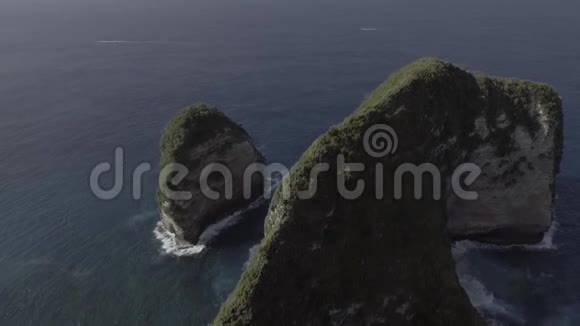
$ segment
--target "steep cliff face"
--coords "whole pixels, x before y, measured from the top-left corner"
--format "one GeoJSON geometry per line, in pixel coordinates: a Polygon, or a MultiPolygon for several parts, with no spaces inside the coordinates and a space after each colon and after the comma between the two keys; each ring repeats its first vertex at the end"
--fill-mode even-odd
{"type": "MultiPolygon", "coordinates": [[[[465,203],[452,193],[449,181],[456,167],[473,159],[477,163],[510,155],[518,156],[515,151],[526,151],[526,141],[536,142],[539,136],[556,143],[553,152],[538,144],[533,147],[546,154],[534,159],[533,163],[544,162],[529,171],[548,171],[546,184],[551,183],[560,154],[561,138],[558,95],[548,86],[519,81],[505,81],[472,74],[437,59],[422,59],[395,73],[372,93],[353,114],[318,138],[295,165],[274,196],[265,224],[265,235],[236,288],[221,308],[213,325],[485,325],[470,303],[456,276],[447,229],[471,232],[481,226],[479,221],[470,225],[469,216],[461,213],[479,209],[477,204],[465,203]],[[406,163],[418,165],[429,163],[437,167],[443,181],[441,199],[437,195],[436,179],[425,174],[418,178],[422,183],[422,197],[415,199],[416,180],[408,175],[402,178],[397,192],[397,170],[406,163]],[[392,138],[389,155],[369,155],[365,133],[377,125],[388,125],[397,133],[398,145],[392,138]],[[344,181],[347,190],[353,190],[364,182],[362,195],[347,199],[337,184],[344,181]],[[337,159],[341,154],[346,162],[364,163],[365,170],[359,173],[356,166],[344,166],[337,159]],[[317,176],[310,174],[319,163],[329,163],[329,169],[317,176]],[[529,110],[521,116],[510,107],[516,101],[529,110]],[[300,192],[311,188],[314,183],[318,186],[313,196],[306,199],[300,192]],[[529,116],[535,121],[547,121],[544,125],[527,124],[529,116]],[[541,133],[544,127],[553,128],[552,133],[541,133]],[[542,116],[535,116],[534,110],[545,112],[542,116]],[[448,227],[448,210],[453,213],[448,227]],[[506,134],[496,128],[505,125],[506,134]],[[384,185],[382,194],[377,189],[380,184],[384,185]],[[510,118],[503,120],[502,111],[510,118]],[[491,142],[493,150],[486,150],[491,142]]],[[[484,189],[484,197],[501,194],[499,181],[489,174],[481,185],[476,182],[467,190],[484,189]]],[[[483,165],[483,173],[500,173],[496,165],[483,165]]],[[[540,191],[550,199],[552,193],[549,187],[540,191]]],[[[516,172],[512,178],[526,184],[516,172]]],[[[373,145],[381,145],[379,140],[371,137],[373,145]]],[[[536,152],[527,154],[529,162],[536,152]]]]}
{"type": "Polygon", "coordinates": [[[228,214],[242,207],[262,194],[263,180],[258,173],[252,177],[250,186],[252,190],[250,197],[245,197],[243,191],[244,173],[251,164],[263,162],[263,157],[255,147],[251,138],[242,128],[216,109],[203,105],[195,105],[187,108],[178,114],[168,123],[161,140],[161,170],[171,164],[180,164],[187,168],[187,174],[183,180],[174,185],[173,180],[177,172],[165,175],[161,172],[158,200],[163,227],[175,235],[177,240],[195,244],[204,230],[210,225],[217,222],[228,214]],[[226,168],[231,173],[230,184],[220,172],[214,172],[204,177],[209,188],[219,194],[219,198],[208,197],[200,182],[204,168],[216,163],[226,168]],[[177,192],[190,194],[189,198],[175,196],[177,192]],[[226,191],[231,185],[231,198],[227,198],[226,191]]]}
{"type": "Polygon", "coordinates": [[[479,194],[479,199],[472,201],[463,201],[451,192],[447,201],[448,213],[448,230],[453,238],[466,238],[502,244],[537,243],[552,224],[552,210],[554,195],[554,184],[562,154],[562,119],[561,102],[558,94],[546,85],[517,80],[500,78],[489,78],[481,74],[475,74],[481,89],[481,95],[485,104],[484,109],[475,119],[476,128],[475,133],[479,139],[476,148],[470,153],[469,160],[482,168],[482,174],[471,188],[479,194]]]}

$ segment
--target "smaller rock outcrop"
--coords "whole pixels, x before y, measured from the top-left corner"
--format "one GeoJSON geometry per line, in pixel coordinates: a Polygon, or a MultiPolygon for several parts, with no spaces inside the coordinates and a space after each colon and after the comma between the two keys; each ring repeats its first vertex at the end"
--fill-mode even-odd
{"type": "Polygon", "coordinates": [[[157,197],[163,228],[175,235],[176,240],[192,244],[196,244],[205,229],[254,200],[263,193],[263,179],[261,174],[254,173],[248,186],[251,190],[251,194],[244,194],[244,173],[249,165],[263,162],[264,158],[255,147],[251,138],[243,128],[216,109],[202,104],[188,107],[173,117],[166,127],[162,136],[160,147],[161,153],[159,186],[157,197]]]}

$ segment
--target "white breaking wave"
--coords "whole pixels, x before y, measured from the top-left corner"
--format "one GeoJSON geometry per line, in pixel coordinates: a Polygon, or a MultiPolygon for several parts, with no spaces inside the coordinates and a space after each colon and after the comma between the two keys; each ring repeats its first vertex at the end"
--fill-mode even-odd
{"type": "MultiPolygon", "coordinates": [[[[505,302],[495,297],[493,293],[486,288],[479,280],[469,273],[468,262],[464,256],[467,253],[474,250],[479,251],[489,250],[494,251],[508,251],[512,250],[535,251],[557,250],[557,247],[554,242],[554,236],[558,228],[558,223],[554,221],[551,227],[545,234],[543,239],[540,243],[533,245],[511,245],[505,246],[482,243],[468,240],[455,242],[452,247],[452,253],[456,263],[458,276],[461,284],[467,293],[472,304],[479,311],[487,315],[497,316],[519,325],[525,324],[525,320],[517,310],[505,302]]],[[[502,324],[495,320],[489,320],[490,325],[494,325],[501,326],[502,324]]]]}
{"type": "Polygon", "coordinates": [[[231,215],[208,227],[200,236],[198,243],[197,245],[190,244],[184,241],[177,241],[175,234],[172,233],[165,229],[161,222],[158,222],[154,230],[154,234],[157,239],[161,241],[162,245],[162,253],[179,257],[184,256],[194,256],[202,254],[206,251],[211,240],[212,240],[224,230],[238,223],[245,212],[257,208],[265,202],[264,196],[253,202],[247,207],[238,211],[231,215]]]}
{"type": "MultiPolygon", "coordinates": [[[[461,284],[465,290],[472,304],[478,311],[487,313],[494,316],[500,316],[517,324],[524,324],[525,321],[515,309],[505,302],[495,297],[481,282],[471,275],[461,275],[459,279],[461,284]]],[[[493,325],[500,325],[502,324],[495,320],[488,320],[493,325]]]]}
{"type": "Polygon", "coordinates": [[[145,41],[133,41],[115,40],[100,40],[102,41],[97,41],[97,43],[106,44],[156,44],[161,43],[163,42],[145,41]]]}
{"type": "Polygon", "coordinates": [[[454,258],[456,262],[456,271],[461,285],[465,291],[471,303],[487,320],[488,325],[493,326],[502,326],[503,324],[497,319],[508,320],[517,325],[523,325],[525,321],[517,310],[506,302],[498,298],[489,290],[485,286],[482,282],[472,275],[470,265],[468,258],[464,256],[466,249],[462,248],[453,247],[452,252],[454,258]]]}
{"type": "Polygon", "coordinates": [[[100,40],[95,42],[98,44],[127,44],[131,45],[132,44],[137,45],[141,44],[142,45],[158,45],[179,44],[190,44],[192,43],[184,42],[160,41],[141,41],[121,40],[100,40]]]}
{"type": "Polygon", "coordinates": [[[164,228],[161,222],[158,222],[153,232],[155,236],[162,244],[161,249],[162,254],[172,255],[180,257],[183,256],[187,256],[198,255],[204,252],[205,248],[205,245],[196,245],[186,244],[180,245],[176,239],[174,234],[170,232],[164,228]]]}
{"type": "Polygon", "coordinates": [[[259,246],[260,244],[258,243],[250,248],[249,251],[249,257],[242,267],[242,271],[245,271],[248,267],[259,246]]]}
{"type": "Polygon", "coordinates": [[[505,305],[498,305],[497,302],[498,301],[492,293],[477,279],[470,275],[466,275],[460,278],[460,282],[468,294],[472,305],[478,309],[484,309],[488,310],[497,314],[507,314],[508,312],[505,305]]]}
{"type": "Polygon", "coordinates": [[[558,223],[554,220],[549,230],[544,235],[544,237],[540,243],[529,245],[498,245],[482,243],[470,240],[458,241],[453,246],[454,255],[461,255],[472,250],[486,250],[503,251],[514,250],[537,251],[549,251],[558,249],[556,244],[554,242],[554,236],[558,228],[558,223]]]}
{"type": "MultiPolygon", "coordinates": [[[[162,254],[177,256],[195,256],[203,254],[207,249],[210,242],[224,230],[238,223],[246,212],[257,208],[267,201],[264,195],[250,204],[245,208],[238,211],[214,224],[209,226],[200,236],[198,243],[195,245],[182,241],[177,241],[175,234],[172,233],[165,229],[161,222],[158,222],[153,232],[156,238],[162,242],[162,254]]],[[[273,193],[281,180],[274,180],[269,195],[273,193]]]]}

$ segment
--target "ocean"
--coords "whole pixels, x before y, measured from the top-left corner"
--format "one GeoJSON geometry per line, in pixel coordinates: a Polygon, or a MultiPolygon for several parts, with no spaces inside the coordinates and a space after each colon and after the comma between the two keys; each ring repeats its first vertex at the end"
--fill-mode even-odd
{"type": "MultiPolygon", "coordinates": [[[[456,243],[453,249],[459,276],[474,305],[494,325],[580,326],[580,167],[580,111],[580,86],[578,1],[500,0],[469,2],[455,0],[363,1],[169,0],[102,0],[3,0],[0,4],[0,325],[207,325],[236,284],[253,247],[261,240],[267,203],[262,201],[232,218],[230,225],[208,236],[212,240],[202,255],[184,251],[178,256],[169,238],[155,231],[158,220],[155,197],[159,137],[167,120],[184,106],[201,101],[216,106],[247,129],[269,161],[292,165],[317,136],[346,117],[383,79],[403,65],[423,56],[437,56],[472,70],[545,82],[554,86],[563,97],[565,120],[565,152],[557,187],[556,224],[540,245],[504,248],[467,242],[456,243]],[[88,180],[93,167],[104,162],[113,163],[116,147],[125,150],[124,187],[114,200],[100,200],[92,193],[88,180]],[[132,199],[132,170],[142,162],[150,163],[153,170],[145,174],[141,200],[132,199]]],[[[104,180],[103,187],[113,184],[112,172],[104,180]]]]}

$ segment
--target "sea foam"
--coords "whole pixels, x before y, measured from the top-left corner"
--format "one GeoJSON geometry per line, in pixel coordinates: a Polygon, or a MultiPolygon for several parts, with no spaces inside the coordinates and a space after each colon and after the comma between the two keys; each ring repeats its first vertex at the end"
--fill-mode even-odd
{"type": "Polygon", "coordinates": [[[121,40],[100,40],[95,42],[98,44],[114,44],[123,45],[121,44],[130,45],[165,45],[190,44],[195,44],[191,42],[187,42],[165,41],[141,41],[121,40]]]}
{"type": "Polygon", "coordinates": [[[454,255],[460,255],[472,250],[482,250],[505,251],[517,250],[530,251],[549,251],[558,249],[554,241],[554,236],[558,229],[558,225],[557,221],[554,221],[549,229],[545,234],[541,242],[537,244],[525,245],[499,245],[489,244],[468,240],[459,241],[454,243],[453,247],[454,251],[454,255]]]}
{"type": "MultiPolygon", "coordinates": [[[[554,236],[558,228],[558,223],[554,221],[541,242],[533,245],[513,245],[503,246],[476,242],[468,240],[455,242],[452,248],[452,253],[456,262],[457,272],[461,285],[465,290],[472,304],[478,311],[487,316],[492,316],[506,320],[515,325],[524,325],[526,321],[518,311],[508,303],[498,298],[480,281],[469,271],[469,259],[465,255],[472,251],[500,251],[500,252],[517,250],[524,251],[543,251],[556,250],[557,248],[554,242],[554,236]]],[[[490,325],[502,326],[502,324],[499,320],[487,320],[490,325]]]]}
{"type": "Polygon", "coordinates": [[[209,226],[201,235],[197,244],[193,245],[182,241],[177,241],[175,234],[171,233],[163,226],[161,222],[158,222],[154,230],[154,235],[162,244],[161,250],[162,254],[177,256],[194,256],[202,254],[207,250],[210,242],[224,230],[238,223],[246,212],[257,208],[265,202],[265,197],[261,197],[249,205],[249,206],[234,213],[216,223],[209,226]]]}
{"type": "Polygon", "coordinates": [[[158,44],[163,42],[145,41],[135,41],[117,40],[99,40],[101,41],[97,41],[97,43],[102,44],[158,44]]]}
{"type": "Polygon", "coordinates": [[[197,256],[206,252],[211,241],[226,229],[237,224],[246,212],[256,209],[266,202],[267,198],[274,192],[279,184],[279,179],[269,180],[273,186],[269,188],[268,196],[261,196],[246,207],[230,215],[216,223],[210,226],[201,234],[197,244],[190,244],[184,241],[177,241],[175,234],[171,233],[163,226],[161,222],[158,222],[153,232],[156,239],[161,242],[161,254],[170,255],[179,257],[184,256],[197,256]]]}
{"type": "MultiPolygon", "coordinates": [[[[459,276],[460,283],[465,290],[473,306],[480,312],[486,315],[507,320],[518,325],[523,325],[526,321],[515,308],[500,299],[495,297],[493,293],[486,288],[483,283],[471,275],[464,274],[459,276]]],[[[503,325],[500,321],[492,319],[488,320],[488,322],[493,325],[503,325]]]]}

